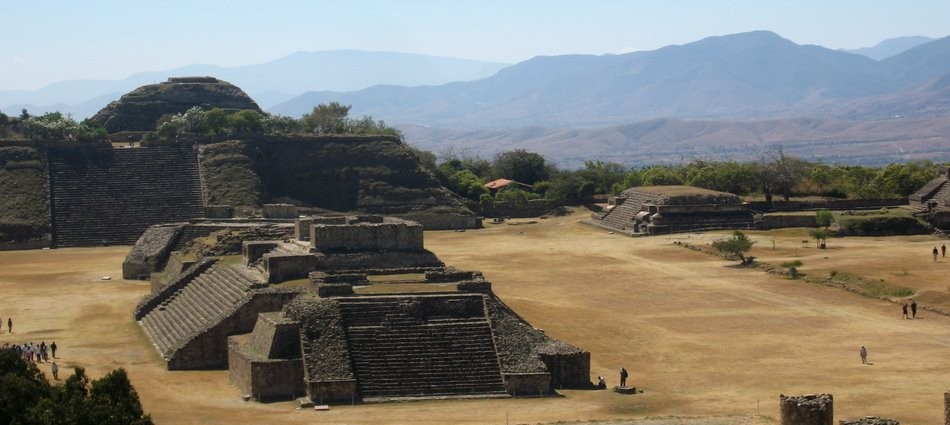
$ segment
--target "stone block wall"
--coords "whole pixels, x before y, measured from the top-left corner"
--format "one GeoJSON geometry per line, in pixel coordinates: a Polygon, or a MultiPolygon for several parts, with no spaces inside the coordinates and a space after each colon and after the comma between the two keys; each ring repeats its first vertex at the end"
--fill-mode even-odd
{"type": "Polygon", "coordinates": [[[295,219],[294,232],[294,239],[300,241],[310,241],[310,228],[314,222],[314,218],[310,217],[299,217],[295,219]]]}
{"type": "Polygon", "coordinates": [[[229,371],[229,378],[232,384],[236,386],[245,394],[249,394],[255,399],[261,402],[295,398],[306,394],[306,387],[303,377],[303,367],[301,359],[279,359],[275,360],[257,359],[240,350],[238,342],[229,339],[228,367],[229,371]]]}
{"type": "Polygon", "coordinates": [[[262,214],[264,218],[281,219],[292,219],[297,217],[297,207],[290,204],[264,204],[262,208],[262,214]]]}
{"type": "Polygon", "coordinates": [[[810,394],[812,395],[792,396],[780,395],[780,425],[833,425],[833,396],[830,394],[822,394],[818,395],[810,394]]]}
{"type": "Polygon", "coordinates": [[[478,216],[471,214],[445,213],[408,213],[399,215],[401,218],[416,222],[422,225],[425,230],[445,230],[468,229],[477,229],[482,227],[481,220],[478,216]]]}
{"type": "Polygon", "coordinates": [[[250,265],[256,262],[263,257],[264,254],[276,248],[280,244],[275,241],[242,241],[242,253],[245,265],[250,265]]]}
{"type": "Polygon", "coordinates": [[[391,218],[382,223],[360,223],[353,225],[337,225],[315,224],[311,226],[311,236],[310,245],[312,249],[320,251],[347,250],[382,250],[419,251],[423,249],[423,227],[417,223],[391,218]]]}
{"type": "Polygon", "coordinates": [[[303,254],[295,255],[281,254],[283,255],[265,256],[264,261],[264,268],[268,283],[274,283],[281,282],[293,279],[306,278],[310,272],[316,268],[316,256],[309,254],[303,254]]]}
{"type": "Polygon", "coordinates": [[[266,312],[259,315],[249,342],[250,349],[269,359],[282,359],[301,358],[299,337],[300,327],[299,322],[288,319],[278,312],[266,312]]]}
{"type": "Polygon", "coordinates": [[[510,394],[516,396],[546,395],[552,393],[551,375],[547,373],[504,373],[504,378],[506,391],[510,394]]]}
{"type": "Polygon", "coordinates": [[[174,246],[184,229],[185,223],[165,224],[151,226],[142,234],[123,262],[123,279],[140,279],[149,274],[161,270],[174,246]]]}
{"type": "Polygon", "coordinates": [[[802,215],[780,214],[767,214],[762,216],[760,220],[755,223],[757,229],[770,229],[796,227],[817,227],[817,218],[813,215],[802,215]]]}
{"type": "Polygon", "coordinates": [[[899,425],[899,421],[892,419],[869,416],[869,417],[860,418],[844,420],[839,421],[839,425],[899,425]]]}
{"type": "Polygon", "coordinates": [[[590,353],[585,351],[581,351],[570,353],[538,353],[541,359],[547,367],[550,374],[550,383],[553,388],[561,388],[582,389],[591,388],[592,384],[590,380],[590,353]]]}

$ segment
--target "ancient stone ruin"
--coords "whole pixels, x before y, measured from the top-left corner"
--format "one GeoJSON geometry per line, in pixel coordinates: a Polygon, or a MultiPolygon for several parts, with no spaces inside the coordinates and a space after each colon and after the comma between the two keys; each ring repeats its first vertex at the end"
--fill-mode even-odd
{"type": "Polygon", "coordinates": [[[492,293],[491,284],[481,273],[447,267],[423,246],[422,227],[417,223],[396,218],[370,215],[298,217],[289,236],[281,240],[243,241],[241,258],[200,258],[188,267],[168,261],[169,281],[155,283],[153,293],[141,302],[134,315],[170,369],[230,369],[230,380],[252,398],[265,401],[305,396],[317,403],[346,403],[420,397],[492,397],[552,395],[557,388],[590,388],[590,353],[549,337],[527,323],[492,293]],[[411,292],[399,291],[404,287],[415,288],[411,292]],[[383,292],[375,287],[396,288],[383,292]]]}
{"type": "Polygon", "coordinates": [[[732,194],[687,186],[646,186],[627,189],[619,195],[608,200],[608,206],[605,212],[592,214],[590,223],[627,234],[655,234],[699,230],[731,228],[747,228],[752,226],[754,219],[753,214],[748,205],[737,196],[732,194]]]}
{"type": "Polygon", "coordinates": [[[781,425],[833,425],[833,418],[834,414],[833,403],[833,396],[830,394],[791,396],[779,395],[780,408],[780,421],[781,425]]]}
{"type": "Polygon", "coordinates": [[[323,214],[336,211],[397,216],[422,223],[426,229],[477,229],[480,219],[434,177],[399,138],[388,136],[259,136],[226,140],[198,136],[179,141],[141,140],[129,134],[155,130],[156,121],[162,114],[182,112],[192,107],[259,110],[256,104],[234,85],[209,77],[185,77],[139,88],[106,107],[95,117],[114,133],[109,138],[125,142],[19,141],[0,146],[0,181],[5,189],[0,196],[0,249],[97,246],[105,244],[132,244],[149,226],[173,222],[203,223],[225,221],[232,223],[261,218],[291,220],[300,214],[323,214]]]}
{"type": "Polygon", "coordinates": [[[242,90],[233,84],[211,77],[170,77],[166,82],[142,86],[124,95],[118,100],[112,102],[90,118],[100,124],[110,133],[126,131],[154,131],[158,120],[164,115],[182,113],[195,106],[208,110],[215,108],[230,110],[250,109],[260,112],[260,107],[242,90]]]}
{"type": "Polygon", "coordinates": [[[942,166],[938,168],[938,176],[926,184],[914,193],[908,196],[909,206],[915,210],[915,215],[919,215],[925,218],[929,222],[936,227],[946,230],[950,229],[950,167],[946,166],[942,166]]]}

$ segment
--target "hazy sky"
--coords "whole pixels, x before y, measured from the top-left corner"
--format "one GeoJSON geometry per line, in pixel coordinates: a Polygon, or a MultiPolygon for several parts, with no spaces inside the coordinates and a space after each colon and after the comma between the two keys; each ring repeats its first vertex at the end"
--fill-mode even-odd
{"type": "Polygon", "coordinates": [[[36,89],[55,81],[77,79],[122,79],[136,72],[165,70],[196,63],[232,66],[266,62],[297,51],[349,49],[405,52],[513,63],[539,55],[624,53],[690,42],[709,36],[763,29],[772,31],[799,44],[817,44],[834,49],[866,47],[891,37],[919,35],[937,38],[950,35],[950,1],[944,0],[577,0],[377,0],[252,0],[173,0],[151,1],[123,0],[4,0],[0,8],[0,89],[36,89]]]}

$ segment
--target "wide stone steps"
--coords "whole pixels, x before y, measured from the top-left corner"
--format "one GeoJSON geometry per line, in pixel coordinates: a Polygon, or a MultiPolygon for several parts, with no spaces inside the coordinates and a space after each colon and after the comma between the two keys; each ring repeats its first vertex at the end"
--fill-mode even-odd
{"type": "Polygon", "coordinates": [[[148,226],[163,222],[180,221],[203,216],[203,201],[196,157],[188,147],[165,146],[128,149],[99,148],[85,149],[80,153],[69,149],[55,149],[50,151],[50,173],[52,210],[55,244],[60,247],[134,243],[148,226]]]}
{"type": "Polygon", "coordinates": [[[185,286],[165,300],[141,319],[140,324],[161,353],[166,356],[178,345],[223,320],[225,313],[234,308],[255,283],[232,266],[218,265],[197,276],[185,286]]]}
{"type": "Polygon", "coordinates": [[[404,397],[483,394],[503,394],[505,390],[492,333],[481,298],[443,296],[435,302],[422,296],[413,302],[407,302],[405,297],[397,298],[374,297],[341,299],[339,304],[346,328],[352,364],[363,397],[404,397]],[[452,303],[471,303],[456,309],[431,307],[452,303]],[[481,315],[475,315],[472,311],[479,311],[481,315]]]}

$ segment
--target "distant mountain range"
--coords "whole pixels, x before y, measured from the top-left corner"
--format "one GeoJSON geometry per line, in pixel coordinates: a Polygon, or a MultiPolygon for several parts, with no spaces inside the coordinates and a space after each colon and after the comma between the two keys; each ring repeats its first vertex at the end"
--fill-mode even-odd
{"type": "MultiPolygon", "coordinates": [[[[932,41],[879,61],[867,57],[810,45],[798,45],[767,30],[707,38],[696,42],[645,52],[601,56],[579,55],[537,57],[506,68],[486,79],[427,87],[405,87],[379,85],[352,92],[311,92],[269,108],[274,112],[295,117],[310,110],[313,105],[333,100],[353,105],[352,113],[369,115],[389,122],[462,129],[538,126],[563,128],[605,126],[664,118],[716,120],[771,119],[806,116],[851,119],[879,118],[883,111],[873,107],[884,97],[891,99],[920,99],[919,87],[950,73],[950,37],[932,41]]],[[[914,111],[903,108],[902,114],[930,114],[947,106],[947,101],[937,107],[923,105],[914,111]]]]}
{"type": "Polygon", "coordinates": [[[766,30],[707,38],[691,43],[629,54],[540,56],[512,65],[404,54],[350,51],[298,53],[265,64],[228,68],[198,64],[167,72],[137,74],[123,81],[73,81],[58,83],[34,92],[0,92],[0,110],[16,114],[22,105],[48,105],[82,119],[134,87],[184,75],[212,75],[242,87],[269,112],[298,117],[318,104],[336,100],[352,106],[351,115],[371,115],[403,130],[410,144],[437,152],[448,146],[466,147],[484,155],[520,147],[548,155],[552,160],[571,168],[590,158],[632,164],[678,161],[698,157],[714,159],[753,159],[777,147],[806,158],[850,163],[877,164],[910,159],[950,160],[950,38],[903,37],[884,41],[870,48],[845,51],[795,43],[766,30]]]}
{"type": "Polygon", "coordinates": [[[312,90],[334,90],[343,91],[356,90],[379,84],[388,84],[404,86],[437,85],[455,81],[466,81],[488,77],[510,64],[496,63],[416,54],[347,50],[316,52],[298,52],[266,63],[233,67],[197,64],[165,71],[140,73],[123,80],[75,80],[58,82],[34,91],[13,90],[0,92],[0,109],[8,114],[26,108],[32,113],[55,111],[70,113],[81,119],[92,115],[111,101],[140,86],[164,81],[172,76],[213,76],[239,86],[265,108],[312,90]]]}

